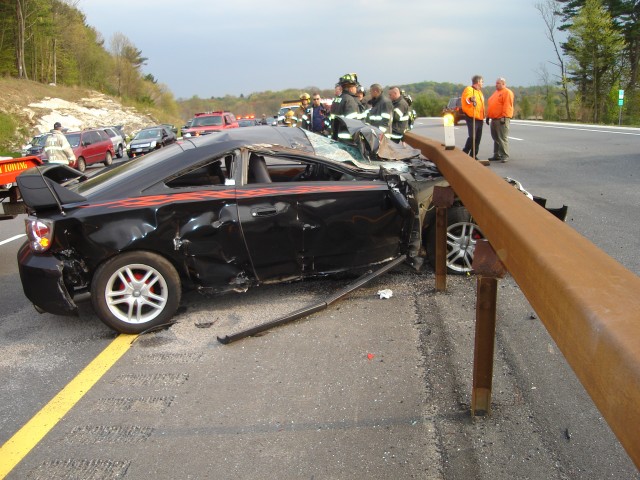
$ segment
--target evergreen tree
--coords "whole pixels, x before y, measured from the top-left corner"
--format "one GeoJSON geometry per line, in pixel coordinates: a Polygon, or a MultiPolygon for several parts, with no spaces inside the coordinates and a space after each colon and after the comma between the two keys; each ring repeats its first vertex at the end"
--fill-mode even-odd
{"type": "Polygon", "coordinates": [[[584,5],[573,19],[573,23],[568,27],[569,37],[564,46],[565,52],[573,59],[569,66],[570,78],[578,87],[580,105],[589,119],[597,123],[601,120],[601,113],[605,108],[610,87],[614,83],[618,83],[620,79],[620,55],[625,45],[623,36],[614,26],[611,16],[603,6],[601,0],[586,0],[584,5]]]}

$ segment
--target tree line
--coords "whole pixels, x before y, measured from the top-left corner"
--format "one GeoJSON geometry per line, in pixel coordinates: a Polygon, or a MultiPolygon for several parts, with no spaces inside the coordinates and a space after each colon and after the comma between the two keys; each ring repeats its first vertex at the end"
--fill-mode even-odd
{"type": "Polygon", "coordinates": [[[41,83],[83,87],[97,90],[139,105],[153,106],[177,115],[178,111],[174,97],[166,86],[159,84],[153,76],[143,74],[141,69],[147,60],[126,36],[121,33],[114,34],[107,45],[102,35],[86,23],[86,17],[77,7],[77,0],[0,0],[0,75],[36,81],[41,83]]]}
{"type": "Polygon", "coordinates": [[[624,111],[624,123],[640,124],[640,93],[638,89],[638,70],[640,59],[640,2],[636,0],[546,0],[535,5],[545,23],[547,39],[552,43],[557,61],[553,62],[555,82],[550,85],[556,88],[549,90],[549,95],[559,94],[562,99],[561,117],[596,123],[617,123],[624,111]],[[624,90],[624,105],[619,105],[619,90],[624,90]],[[565,41],[559,40],[563,33],[567,36],[565,41]]]}

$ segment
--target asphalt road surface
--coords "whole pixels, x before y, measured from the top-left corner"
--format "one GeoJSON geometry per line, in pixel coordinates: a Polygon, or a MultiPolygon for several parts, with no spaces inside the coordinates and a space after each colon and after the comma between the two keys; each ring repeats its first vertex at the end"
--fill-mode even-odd
{"type": "MultiPolygon", "coordinates": [[[[417,274],[402,266],[314,316],[224,347],[215,338],[287,313],[343,287],[350,279],[327,280],[257,288],[244,294],[212,299],[188,294],[177,324],[167,330],[137,338],[123,356],[13,469],[6,478],[296,478],[591,479],[595,478],[634,479],[640,475],[599,414],[511,278],[500,280],[492,416],[471,419],[469,415],[475,295],[474,277],[450,277],[447,293],[434,293],[432,272],[417,274]],[[394,292],[391,299],[381,299],[377,292],[385,288],[394,292]]],[[[639,218],[640,130],[541,125],[513,122],[511,133],[511,162],[488,166],[499,175],[515,177],[534,194],[548,197],[550,207],[564,203],[570,206],[568,223],[635,273],[639,272],[637,228],[639,218]]],[[[3,312],[0,322],[0,444],[7,441],[115,338],[86,305],[78,319],[36,314],[21,292],[15,258],[22,232],[22,219],[0,223],[0,292],[3,312]]],[[[419,119],[415,132],[438,140],[443,132],[438,119],[419,119]]],[[[479,157],[491,156],[491,139],[486,128],[479,157]]],[[[466,129],[463,123],[455,129],[458,147],[465,143],[466,129]]]]}

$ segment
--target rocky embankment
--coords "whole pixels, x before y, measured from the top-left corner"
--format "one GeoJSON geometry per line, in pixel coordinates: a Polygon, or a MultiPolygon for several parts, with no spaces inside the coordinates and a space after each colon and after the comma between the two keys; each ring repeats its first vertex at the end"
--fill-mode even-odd
{"type": "Polygon", "coordinates": [[[58,98],[45,97],[38,101],[30,103],[21,111],[28,120],[33,135],[46,132],[52,129],[55,122],[60,122],[64,128],[73,131],[102,126],[123,125],[125,132],[129,134],[142,128],[157,123],[151,116],[138,113],[132,108],[123,106],[116,101],[98,92],[92,92],[90,96],[82,98],[76,102],[72,102],[58,98]]]}

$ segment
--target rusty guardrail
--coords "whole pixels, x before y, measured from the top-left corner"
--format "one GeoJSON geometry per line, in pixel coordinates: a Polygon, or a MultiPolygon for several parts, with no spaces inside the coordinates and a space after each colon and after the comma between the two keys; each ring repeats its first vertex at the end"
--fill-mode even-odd
{"type": "Polygon", "coordinates": [[[640,278],[620,264],[564,223],[524,196],[489,169],[458,150],[447,150],[439,143],[409,132],[404,140],[434,162],[471,213],[500,259],[515,280],[586,390],[637,467],[640,468],[640,278]]]}

